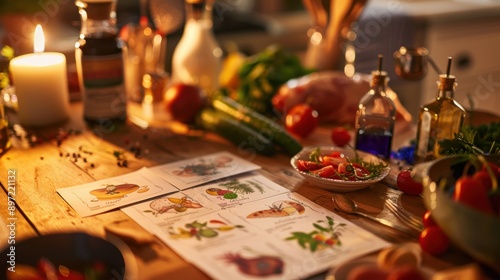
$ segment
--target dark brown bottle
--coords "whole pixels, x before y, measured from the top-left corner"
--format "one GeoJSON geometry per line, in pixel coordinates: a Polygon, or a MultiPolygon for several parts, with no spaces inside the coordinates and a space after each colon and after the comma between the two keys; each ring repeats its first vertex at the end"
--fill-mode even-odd
{"type": "Polygon", "coordinates": [[[112,132],[127,120],[126,96],[124,88],[123,60],[122,55],[122,42],[117,35],[116,20],[114,15],[116,0],[89,1],[78,0],[74,3],[78,7],[82,22],[79,40],[75,45],[76,64],[83,98],[83,118],[90,126],[96,126],[102,132],[112,132]]]}

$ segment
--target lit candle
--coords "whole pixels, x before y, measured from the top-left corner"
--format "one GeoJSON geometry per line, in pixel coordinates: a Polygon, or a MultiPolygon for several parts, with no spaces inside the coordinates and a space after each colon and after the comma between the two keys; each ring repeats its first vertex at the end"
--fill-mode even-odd
{"type": "Polygon", "coordinates": [[[50,52],[44,52],[45,45],[45,41],[41,25],[36,26],[34,38],[34,53],[20,56],[13,58],[10,62],[10,67],[18,101],[18,113],[19,121],[22,125],[29,126],[43,126],[60,122],[68,118],[69,114],[69,98],[66,67],[66,58],[62,53],[50,52]]]}

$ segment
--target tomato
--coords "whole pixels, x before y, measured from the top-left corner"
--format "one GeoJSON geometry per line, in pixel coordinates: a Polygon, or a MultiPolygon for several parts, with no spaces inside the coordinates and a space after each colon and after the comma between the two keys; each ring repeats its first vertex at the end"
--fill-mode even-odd
{"type": "Polygon", "coordinates": [[[330,165],[329,165],[317,170],[312,170],[311,173],[315,174],[321,177],[328,178],[333,178],[337,179],[341,178],[337,175],[337,172],[335,168],[330,165]]]}
{"type": "MultiPolygon", "coordinates": [[[[500,167],[494,163],[490,162],[488,162],[488,164],[491,169],[491,170],[498,180],[499,178],[500,180],[500,167]]],[[[482,170],[486,170],[487,167],[485,166],[483,166],[482,170]]]]}
{"type": "Polygon", "coordinates": [[[488,172],[484,169],[482,170],[477,172],[473,174],[472,178],[477,181],[481,182],[481,183],[488,191],[491,190],[492,186],[492,180],[488,172]]]}
{"type": "Polygon", "coordinates": [[[342,163],[345,163],[346,161],[346,159],[341,157],[329,156],[323,156],[321,160],[322,164],[325,165],[331,165],[335,167],[342,163]]]}
{"type": "Polygon", "coordinates": [[[319,169],[323,167],[324,166],[320,163],[312,161],[302,160],[297,160],[296,165],[297,165],[297,169],[301,171],[309,171],[319,169]]]}
{"type": "Polygon", "coordinates": [[[288,131],[293,134],[301,138],[305,138],[311,134],[315,130],[319,123],[318,118],[318,113],[307,104],[298,104],[291,108],[289,112],[286,114],[285,121],[285,126],[288,131]]]}
{"type": "Polygon", "coordinates": [[[191,85],[180,83],[172,85],[165,93],[164,98],[164,105],[166,110],[174,120],[188,124],[194,122],[196,115],[206,104],[206,98],[205,94],[201,88],[195,85],[191,85]]]}
{"type": "Polygon", "coordinates": [[[455,190],[453,194],[453,199],[458,202],[462,203],[468,206],[487,214],[492,214],[494,213],[488,197],[488,190],[486,186],[480,181],[475,179],[471,176],[461,176],[455,183],[455,190]]]}
{"type": "Polygon", "coordinates": [[[352,165],[357,176],[366,176],[371,174],[372,173],[363,166],[357,163],[352,163],[352,165]]]}
{"type": "Polygon", "coordinates": [[[428,227],[437,226],[437,225],[433,218],[432,219],[431,211],[427,210],[424,214],[422,220],[424,227],[428,227]]]}
{"type": "Polygon", "coordinates": [[[339,127],[341,126],[333,128],[333,129],[331,133],[331,139],[334,144],[339,147],[343,147],[350,143],[350,139],[351,141],[351,136],[348,131],[345,127],[339,127]]]}
{"type": "Polygon", "coordinates": [[[407,194],[412,195],[419,195],[423,192],[423,187],[422,183],[415,180],[413,178],[412,170],[410,169],[401,170],[397,177],[397,181],[396,182],[398,189],[407,194]]]}
{"type": "Polygon", "coordinates": [[[421,233],[419,237],[419,243],[422,250],[432,255],[438,255],[444,253],[449,248],[450,244],[449,238],[447,236],[438,226],[432,226],[424,229],[421,233]]]}

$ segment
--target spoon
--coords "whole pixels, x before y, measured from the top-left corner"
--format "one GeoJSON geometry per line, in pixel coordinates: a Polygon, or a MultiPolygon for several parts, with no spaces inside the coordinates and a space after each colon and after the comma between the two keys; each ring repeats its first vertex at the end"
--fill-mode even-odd
{"type": "Polygon", "coordinates": [[[382,224],[386,226],[407,234],[413,236],[416,234],[409,229],[387,220],[375,217],[367,214],[358,210],[358,205],[351,199],[347,196],[337,194],[332,197],[332,200],[336,206],[338,210],[342,212],[347,214],[351,214],[361,216],[372,220],[382,224]]]}

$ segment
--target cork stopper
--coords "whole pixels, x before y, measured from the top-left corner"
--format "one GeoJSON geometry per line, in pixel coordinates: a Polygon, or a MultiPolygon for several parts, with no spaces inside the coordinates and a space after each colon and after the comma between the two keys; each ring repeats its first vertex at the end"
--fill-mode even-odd
{"type": "Polygon", "coordinates": [[[383,57],[383,56],[384,55],[380,54],[378,56],[378,66],[377,70],[371,72],[372,76],[371,83],[372,86],[381,85],[385,85],[388,80],[388,76],[386,71],[382,71],[383,57]]]}
{"type": "Polygon", "coordinates": [[[87,18],[93,20],[106,20],[113,16],[117,0],[76,0],[75,5],[80,9],[84,9],[87,14],[87,18]]]}
{"type": "Polygon", "coordinates": [[[448,57],[448,61],[447,70],[445,74],[443,74],[439,75],[439,80],[438,85],[440,89],[445,90],[453,90],[456,85],[457,85],[456,81],[456,77],[454,75],[450,75],[452,59],[451,57],[448,57]]]}

